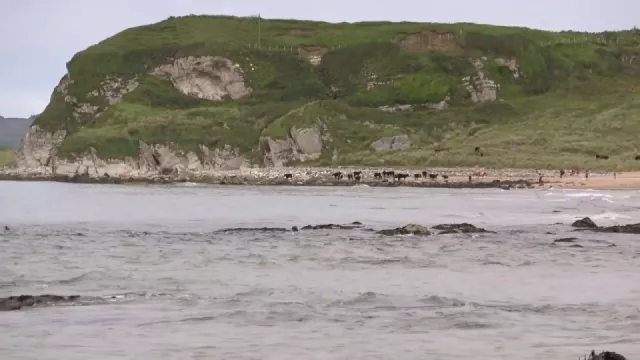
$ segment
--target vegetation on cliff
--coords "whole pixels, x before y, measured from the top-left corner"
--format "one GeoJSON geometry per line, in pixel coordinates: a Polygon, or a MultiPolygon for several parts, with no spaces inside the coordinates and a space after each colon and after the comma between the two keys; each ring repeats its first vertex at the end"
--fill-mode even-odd
{"type": "Polygon", "coordinates": [[[0,168],[13,166],[14,162],[14,150],[12,149],[6,149],[0,148],[0,168]]]}
{"type": "Polygon", "coordinates": [[[639,145],[635,134],[640,128],[640,32],[634,30],[596,34],[569,32],[549,32],[522,28],[467,24],[447,24],[371,22],[350,24],[212,16],[186,16],[123,31],[75,55],[67,65],[70,81],[63,79],[46,110],[34,122],[46,131],[67,130],[67,135],[59,150],[60,156],[73,157],[94,148],[102,158],[122,158],[137,154],[140,142],[172,144],[181,150],[199,152],[201,144],[213,148],[230,145],[258,164],[265,160],[260,138],[282,139],[288,137],[292,128],[319,127],[325,137],[322,154],[308,164],[385,166],[474,165],[497,167],[539,167],[640,168],[640,162],[634,161],[639,145]],[[242,98],[214,100],[185,95],[171,81],[151,74],[155,68],[186,56],[215,56],[229,59],[241,68],[245,83],[252,91],[242,98]],[[412,144],[407,149],[376,151],[370,145],[381,137],[408,134],[412,144]],[[136,81],[137,87],[114,102],[104,92],[106,80],[136,81]],[[596,161],[596,153],[611,156],[608,161],[596,161]],[[475,156],[474,147],[480,146],[485,156],[475,156]],[[77,111],[82,106],[91,111],[77,111]]]}

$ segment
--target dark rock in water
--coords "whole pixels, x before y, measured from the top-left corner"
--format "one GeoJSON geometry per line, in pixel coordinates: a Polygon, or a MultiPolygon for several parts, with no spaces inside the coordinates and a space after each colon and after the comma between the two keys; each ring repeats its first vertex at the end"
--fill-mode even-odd
{"type": "Polygon", "coordinates": [[[408,234],[416,235],[427,236],[432,233],[425,227],[420,225],[414,224],[409,224],[405,226],[393,229],[387,229],[379,231],[376,233],[387,236],[402,235],[410,235],[408,234]]]}
{"type": "Polygon", "coordinates": [[[358,222],[348,225],[330,224],[308,225],[302,227],[302,230],[349,230],[358,228],[362,225],[358,222]]]}
{"type": "Polygon", "coordinates": [[[615,233],[638,234],[640,234],[640,223],[635,223],[637,224],[617,225],[606,227],[601,227],[597,229],[598,232],[615,233]]]}
{"type": "Polygon", "coordinates": [[[292,229],[280,228],[261,227],[263,228],[228,228],[222,229],[215,231],[215,233],[219,233],[240,232],[287,232],[292,231],[292,229]]]}
{"type": "Polygon", "coordinates": [[[562,238],[554,240],[554,243],[573,243],[573,242],[578,239],[574,237],[571,237],[567,238],[562,238]]]}
{"type": "Polygon", "coordinates": [[[460,224],[443,224],[434,226],[433,229],[440,230],[442,231],[438,234],[448,234],[469,233],[494,233],[496,232],[485,230],[487,229],[480,228],[468,223],[462,223],[460,224]]]}
{"type": "Polygon", "coordinates": [[[299,229],[297,226],[293,226],[291,229],[291,231],[296,232],[300,231],[299,230],[299,229]]]}
{"type": "Polygon", "coordinates": [[[589,360],[625,360],[627,359],[623,356],[614,352],[605,351],[600,353],[596,355],[594,350],[593,352],[593,349],[588,359],[589,360]]]}
{"type": "Polygon", "coordinates": [[[8,226],[4,226],[4,230],[6,231],[10,231],[10,228],[8,226]]]}
{"type": "Polygon", "coordinates": [[[4,298],[0,298],[0,311],[7,311],[18,310],[24,307],[32,307],[38,305],[49,305],[72,302],[81,299],[79,295],[66,296],[54,295],[50,295],[28,295],[12,296],[4,298]]]}
{"type": "Polygon", "coordinates": [[[640,234],[640,223],[621,225],[617,225],[602,227],[597,226],[591,219],[587,217],[576,221],[571,225],[574,227],[580,228],[575,231],[588,230],[607,233],[615,233],[636,234],[640,234]]]}
{"type": "Polygon", "coordinates": [[[583,248],[583,246],[579,244],[574,244],[569,247],[573,248],[583,248]]]}
{"type": "Polygon", "coordinates": [[[588,217],[585,217],[585,218],[575,221],[571,226],[579,228],[585,228],[594,229],[599,227],[588,217]]]}
{"type": "Polygon", "coordinates": [[[352,225],[361,225],[363,224],[359,221],[355,221],[350,224],[352,225]]]}

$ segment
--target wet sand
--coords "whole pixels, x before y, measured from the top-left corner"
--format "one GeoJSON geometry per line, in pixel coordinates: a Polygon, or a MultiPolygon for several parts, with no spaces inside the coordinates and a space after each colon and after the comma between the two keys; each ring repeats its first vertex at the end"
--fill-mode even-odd
{"type": "Polygon", "coordinates": [[[558,176],[543,179],[545,182],[545,187],[576,189],[619,190],[640,190],[640,172],[620,172],[614,177],[613,173],[607,174],[590,175],[587,180],[583,174],[575,176],[566,176],[562,178],[558,176]]]}

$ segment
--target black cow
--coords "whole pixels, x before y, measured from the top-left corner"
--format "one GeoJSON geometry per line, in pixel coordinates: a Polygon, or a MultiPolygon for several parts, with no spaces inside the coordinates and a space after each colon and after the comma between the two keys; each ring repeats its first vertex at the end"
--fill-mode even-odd
{"type": "Polygon", "coordinates": [[[422,171],[422,176],[426,178],[427,177],[428,173],[427,171],[422,171]]]}
{"type": "Polygon", "coordinates": [[[284,174],[285,179],[290,179],[288,180],[292,179],[293,175],[291,173],[288,173],[284,174]]]}
{"type": "Polygon", "coordinates": [[[355,175],[354,178],[356,182],[360,182],[361,180],[361,175],[355,175]]]}
{"type": "Polygon", "coordinates": [[[389,176],[394,177],[395,173],[394,171],[383,171],[382,174],[384,177],[388,177],[389,176]]]}
{"type": "Polygon", "coordinates": [[[355,176],[360,176],[362,175],[362,171],[354,171],[353,174],[355,176]]]}
{"type": "Polygon", "coordinates": [[[414,175],[414,179],[416,179],[416,180],[420,178],[422,178],[422,174],[418,173],[417,173],[415,174],[414,175]]]}
{"type": "Polygon", "coordinates": [[[342,177],[342,172],[336,172],[332,174],[333,177],[337,179],[341,179],[342,177]]]}
{"type": "Polygon", "coordinates": [[[448,175],[442,175],[442,178],[446,181],[448,181],[449,177],[448,175]]]}
{"type": "Polygon", "coordinates": [[[394,179],[401,180],[403,180],[407,178],[408,176],[409,178],[409,174],[395,174],[394,177],[394,179]]]}
{"type": "Polygon", "coordinates": [[[596,159],[600,159],[607,160],[609,159],[609,156],[607,155],[601,155],[597,154],[595,155],[596,159]]]}
{"type": "Polygon", "coordinates": [[[428,175],[431,180],[436,180],[438,176],[438,174],[430,174],[428,175]]]}
{"type": "Polygon", "coordinates": [[[347,174],[347,178],[348,180],[352,180],[353,178],[353,174],[347,174]]]}
{"type": "Polygon", "coordinates": [[[374,174],[374,178],[377,179],[382,179],[383,176],[382,175],[380,172],[375,172],[374,174]]]}

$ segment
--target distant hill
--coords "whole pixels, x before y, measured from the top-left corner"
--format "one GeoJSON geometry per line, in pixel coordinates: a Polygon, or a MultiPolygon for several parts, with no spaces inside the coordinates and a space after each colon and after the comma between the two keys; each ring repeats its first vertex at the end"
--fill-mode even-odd
{"type": "Polygon", "coordinates": [[[35,118],[35,116],[26,119],[24,118],[5,118],[0,115],[0,148],[17,148],[22,138],[26,133],[29,127],[35,118]]]}
{"type": "Polygon", "coordinates": [[[19,150],[18,165],[26,168],[56,163],[58,170],[86,160],[88,168],[97,169],[101,160],[121,161],[122,168],[134,168],[132,159],[164,172],[185,169],[229,169],[250,166],[349,166],[394,167],[475,166],[493,168],[523,168],[640,169],[640,138],[640,29],[594,33],[545,31],[523,28],[464,23],[452,24],[393,22],[329,23],[298,20],[264,19],[193,15],[124,30],[74,55],[42,114],[34,121],[33,141],[19,150]],[[607,162],[595,155],[607,155],[607,162]]]}

